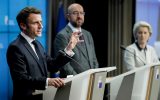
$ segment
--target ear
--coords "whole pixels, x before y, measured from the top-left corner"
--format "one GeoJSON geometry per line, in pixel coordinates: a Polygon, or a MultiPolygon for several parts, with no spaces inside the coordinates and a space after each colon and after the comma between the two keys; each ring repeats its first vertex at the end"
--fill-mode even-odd
{"type": "Polygon", "coordinates": [[[134,37],[136,41],[138,39],[137,36],[138,38],[137,34],[137,32],[134,37]]]}
{"type": "Polygon", "coordinates": [[[66,14],[66,17],[69,21],[70,19],[70,15],[68,14],[66,14]]]}
{"type": "Polygon", "coordinates": [[[26,30],[26,25],[24,23],[20,23],[20,28],[21,26],[22,30],[26,30]]]}

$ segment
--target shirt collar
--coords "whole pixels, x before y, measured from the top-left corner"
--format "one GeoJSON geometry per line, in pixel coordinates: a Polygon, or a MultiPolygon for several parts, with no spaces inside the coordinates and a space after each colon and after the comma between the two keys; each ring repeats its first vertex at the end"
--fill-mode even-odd
{"type": "Polygon", "coordinates": [[[81,32],[81,26],[79,29],[75,28],[69,21],[68,25],[71,29],[73,32],[81,32]]]}
{"type": "Polygon", "coordinates": [[[29,44],[32,44],[30,43],[36,39],[33,39],[28,36],[22,32],[20,34],[26,39],[29,44]]]}
{"type": "Polygon", "coordinates": [[[135,43],[137,47],[140,51],[143,50],[147,50],[147,46],[146,45],[144,49],[139,46],[138,42],[135,42],[135,43]]]}

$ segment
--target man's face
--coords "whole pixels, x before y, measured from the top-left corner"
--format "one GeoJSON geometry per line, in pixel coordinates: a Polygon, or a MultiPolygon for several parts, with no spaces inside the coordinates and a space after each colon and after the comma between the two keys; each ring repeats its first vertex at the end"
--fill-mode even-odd
{"type": "Polygon", "coordinates": [[[75,27],[79,28],[80,27],[81,27],[84,22],[84,14],[85,14],[82,7],[78,5],[76,6],[74,6],[70,12],[69,11],[68,18],[69,22],[75,27]]]}
{"type": "Polygon", "coordinates": [[[40,14],[30,14],[27,20],[27,24],[24,25],[23,30],[25,34],[32,38],[38,37],[42,35],[42,27],[43,29],[42,23],[42,19],[40,14]]]}

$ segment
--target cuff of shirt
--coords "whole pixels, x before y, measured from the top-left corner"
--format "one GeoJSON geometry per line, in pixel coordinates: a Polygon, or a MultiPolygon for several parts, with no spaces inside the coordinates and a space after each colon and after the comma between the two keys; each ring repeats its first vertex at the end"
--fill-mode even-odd
{"type": "Polygon", "coordinates": [[[45,88],[48,88],[48,82],[49,78],[46,79],[46,84],[45,88]]]}
{"type": "Polygon", "coordinates": [[[70,51],[69,51],[65,48],[64,50],[66,54],[70,56],[71,57],[75,54],[72,50],[70,51]]]}

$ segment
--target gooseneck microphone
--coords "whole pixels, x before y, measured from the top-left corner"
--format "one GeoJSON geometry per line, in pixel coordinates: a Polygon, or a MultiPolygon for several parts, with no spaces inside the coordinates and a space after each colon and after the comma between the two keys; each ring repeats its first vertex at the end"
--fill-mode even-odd
{"type": "Polygon", "coordinates": [[[120,48],[125,51],[125,50],[129,52],[131,54],[138,58],[140,60],[142,60],[140,61],[144,64],[142,65],[146,65],[144,61],[138,56],[134,53],[125,48],[122,44],[120,47],[120,48]]]}
{"type": "Polygon", "coordinates": [[[78,73],[80,73],[84,71],[82,66],[81,66],[79,62],[78,62],[74,59],[65,53],[64,51],[60,50],[59,49],[59,53],[62,54],[62,55],[67,57],[73,61],[77,66],[72,66],[74,70],[78,73]],[[77,67],[78,66],[80,67],[77,67]]]}

